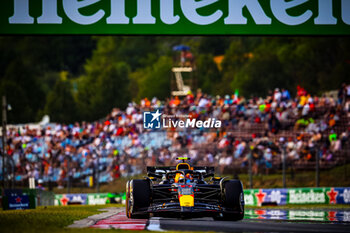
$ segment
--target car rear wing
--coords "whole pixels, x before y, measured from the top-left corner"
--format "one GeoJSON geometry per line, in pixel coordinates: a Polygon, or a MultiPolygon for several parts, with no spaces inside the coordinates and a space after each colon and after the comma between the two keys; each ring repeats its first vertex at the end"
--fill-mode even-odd
{"type": "MultiPolygon", "coordinates": [[[[162,176],[162,175],[172,171],[174,171],[176,170],[176,166],[168,166],[160,167],[157,166],[153,167],[147,167],[147,174],[150,176],[162,176]]],[[[194,168],[193,166],[193,171],[195,171],[201,173],[202,173],[203,176],[210,175],[214,175],[215,169],[214,167],[204,166],[195,166],[194,168]]]]}

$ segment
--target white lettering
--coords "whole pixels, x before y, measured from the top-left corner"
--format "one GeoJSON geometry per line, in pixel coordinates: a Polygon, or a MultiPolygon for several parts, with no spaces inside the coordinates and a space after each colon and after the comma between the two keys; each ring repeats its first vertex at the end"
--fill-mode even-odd
{"type": "Polygon", "coordinates": [[[171,122],[174,128],[176,128],[178,124],[178,121],[172,121],[171,119],[171,122]]]}
{"type": "Polygon", "coordinates": [[[12,208],[19,208],[24,207],[29,208],[29,203],[25,203],[13,204],[9,203],[9,207],[12,208]]]}
{"type": "Polygon", "coordinates": [[[93,24],[100,20],[104,15],[105,13],[102,9],[98,10],[95,14],[88,16],[87,16],[80,14],[79,9],[83,8],[90,5],[94,4],[102,0],[63,0],[63,7],[66,14],[71,20],[79,24],[84,25],[88,25],[93,24]]]}
{"type": "Polygon", "coordinates": [[[178,22],[180,18],[178,15],[175,15],[174,17],[174,4],[173,0],[161,0],[160,3],[160,17],[163,23],[164,22],[166,24],[174,24],[178,22]]]}
{"type": "Polygon", "coordinates": [[[337,20],[333,15],[333,7],[332,0],[319,0],[319,15],[315,18],[314,23],[320,25],[333,25],[337,24],[337,20]]]}
{"type": "Polygon", "coordinates": [[[200,1],[192,0],[181,0],[181,7],[184,14],[187,19],[192,22],[199,25],[206,25],[211,24],[215,22],[220,18],[222,17],[223,13],[221,10],[217,10],[212,14],[208,16],[204,16],[200,15],[197,13],[197,9],[210,5],[218,1],[219,0],[204,0],[200,1]]]}
{"type": "Polygon", "coordinates": [[[172,128],[170,127],[177,128],[188,128],[190,127],[195,128],[193,127],[202,128],[200,127],[207,128],[220,128],[222,123],[214,118],[210,118],[205,121],[193,119],[186,119],[185,121],[181,120],[175,120],[175,121],[171,119],[163,119],[163,128],[172,128]]]}
{"type": "Polygon", "coordinates": [[[216,122],[215,118],[214,117],[212,123],[211,121],[211,126],[209,127],[213,128],[216,122]]]}
{"type": "Polygon", "coordinates": [[[299,190],[299,191],[294,190],[290,190],[289,193],[289,203],[292,204],[298,204],[317,203],[325,203],[325,194],[323,193],[317,192],[313,192],[315,191],[311,190],[308,192],[303,192],[299,190]]]}
{"type": "Polygon", "coordinates": [[[37,20],[38,23],[41,24],[62,24],[62,19],[57,13],[57,0],[43,0],[42,3],[42,14],[37,20]]]}
{"type": "Polygon", "coordinates": [[[209,128],[210,126],[210,124],[211,122],[209,118],[208,120],[204,121],[203,126],[205,128],[209,128]]]}
{"type": "Polygon", "coordinates": [[[34,22],[34,18],[29,15],[29,0],[14,0],[14,15],[9,18],[9,23],[12,24],[33,24],[34,22]]]}
{"type": "Polygon", "coordinates": [[[196,124],[197,129],[198,128],[202,128],[203,125],[203,121],[197,121],[196,124]]]}
{"type": "Polygon", "coordinates": [[[306,2],[310,0],[294,0],[286,2],[285,0],[271,0],[271,9],[275,17],[281,22],[288,25],[298,25],[304,23],[311,18],[312,14],[313,14],[311,10],[308,10],[301,15],[297,16],[290,16],[287,12],[288,9],[298,6],[305,3],[306,2]]]}
{"type": "Polygon", "coordinates": [[[348,0],[342,0],[342,7],[341,5],[342,11],[342,19],[344,23],[350,25],[350,1],[348,0]]]}
{"type": "Polygon", "coordinates": [[[183,128],[185,126],[185,122],[183,121],[179,121],[178,126],[179,127],[183,128]]]}
{"type": "Polygon", "coordinates": [[[125,14],[125,0],[111,0],[111,14],[107,19],[107,24],[129,24],[130,20],[129,19],[125,14]]]}
{"type": "Polygon", "coordinates": [[[271,24],[271,18],[268,17],[257,0],[229,0],[228,10],[229,12],[228,16],[224,19],[225,24],[247,24],[247,18],[243,16],[243,8],[246,6],[256,24],[268,25],[271,24]]]}
{"type": "Polygon", "coordinates": [[[152,16],[151,11],[151,0],[137,0],[137,14],[133,19],[133,23],[136,24],[155,24],[156,22],[156,21],[155,17],[152,16]]]}
{"type": "Polygon", "coordinates": [[[323,220],[325,216],[324,217],[325,212],[321,211],[310,211],[308,210],[304,211],[294,210],[290,210],[288,215],[291,220],[296,220],[300,219],[300,217],[316,218],[321,218],[323,220]]]}
{"type": "Polygon", "coordinates": [[[89,195],[88,198],[88,204],[91,205],[99,205],[106,204],[107,198],[100,197],[99,195],[93,196],[94,195],[89,195]]]}
{"type": "Polygon", "coordinates": [[[192,119],[191,121],[191,119],[187,119],[187,123],[186,127],[190,127],[194,128],[195,126],[196,119],[192,119]]]}
{"type": "Polygon", "coordinates": [[[163,120],[163,128],[170,128],[170,126],[171,125],[167,124],[167,122],[164,118],[163,120]]]}
{"type": "Polygon", "coordinates": [[[254,198],[252,194],[248,194],[250,195],[244,195],[244,200],[246,205],[254,205],[254,198]]]}
{"type": "MultiPolygon", "coordinates": [[[[78,24],[84,25],[88,25],[96,23],[104,17],[105,13],[104,9],[95,9],[91,6],[103,0],[42,0],[42,13],[37,19],[37,24],[62,24],[64,18],[58,15],[58,3],[62,2],[62,6],[67,17],[72,21],[78,24]],[[90,6],[93,13],[90,15],[82,15],[81,9],[90,6]]],[[[318,15],[315,9],[306,9],[297,15],[291,15],[290,9],[301,7],[300,6],[312,1],[308,0],[270,0],[270,4],[271,10],[275,18],[283,24],[293,26],[302,24],[308,21],[315,14],[314,25],[337,25],[338,19],[333,15],[334,8],[333,4],[335,0],[315,0],[318,4],[318,15]]],[[[248,23],[248,19],[242,12],[249,12],[256,25],[271,25],[272,21],[271,17],[267,16],[264,10],[260,4],[263,0],[227,0],[227,8],[228,14],[224,21],[224,25],[243,25],[248,23]]],[[[222,9],[216,9],[214,4],[221,0],[180,0],[180,7],[185,17],[194,24],[201,25],[208,25],[217,22],[223,15],[222,9]],[[203,8],[213,11],[205,15],[198,13],[203,8]]],[[[34,24],[35,20],[30,14],[30,9],[29,0],[13,0],[13,15],[8,19],[10,24],[34,24]]],[[[130,18],[126,16],[127,0],[110,0],[110,14],[106,21],[107,24],[130,24],[130,18]]],[[[133,24],[156,24],[157,20],[152,14],[152,3],[158,2],[154,0],[137,0],[137,11],[136,15],[132,20],[133,24]]],[[[179,1],[171,0],[159,0],[159,17],[164,24],[172,25],[178,23],[180,19],[180,15],[175,12],[175,4],[179,1]]],[[[350,25],[350,0],[341,0],[341,14],[342,20],[345,24],[350,25]]],[[[210,123],[210,127],[217,123],[215,120],[210,123]]]]}

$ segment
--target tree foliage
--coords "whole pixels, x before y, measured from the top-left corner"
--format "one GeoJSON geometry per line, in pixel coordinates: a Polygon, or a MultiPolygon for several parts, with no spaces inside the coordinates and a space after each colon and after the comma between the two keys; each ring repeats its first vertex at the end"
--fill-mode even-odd
{"type": "Polygon", "coordinates": [[[0,37],[0,95],[6,95],[8,104],[10,104],[12,109],[8,114],[8,123],[22,123],[39,121],[45,113],[44,109],[46,105],[47,96],[53,89],[60,76],[56,74],[63,70],[66,70],[73,74],[78,74],[84,63],[86,58],[90,56],[94,47],[94,42],[87,36],[27,36],[23,37],[15,36],[0,37]]]}
{"type": "Polygon", "coordinates": [[[36,114],[45,103],[45,97],[44,93],[40,87],[38,78],[38,73],[35,68],[26,64],[20,59],[16,59],[7,66],[5,72],[2,77],[0,81],[0,92],[1,96],[5,95],[7,98],[7,103],[11,105],[11,110],[8,114],[8,123],[16,122],[20,123],[31,122],[36,120],[36,114]]]}
{"type": "Polygon", "coordinates": [[[200,87],[204,93],[212,94],[214,95],[218,94],[217,92],[218,86],[221,81],[221,77],[220,72],[217,65],[214,61],[214,57],[210,54],[201,54],[197,59],[197,66],[198,70],[197,70],[196,74],[198,81],[198,87],[200,87]]]}
{"type": "Polygon", "coordinates": [[[69,123],[74,121],[77,115],[75,103],[72,93],[72,87],[71,83],[67,78],[67,72],[62,72],[60,76],[53,88],[49,93],[47,97],[45,108],[45,113],[49,115],[51,121],[58,122],[69,123]]]}
{"type": "Polygon", "coordinates": [[[147,98],[157,97],[160,99],[165,99],[169,97],[170,91],[170,80],[172,77],[171,69],[172,67],[172,62],[171,58],[165,56],[161,56],[154,64],[143,69],[139,70],[132,75],[133,83],[136,83],[138,87],[138,92],[136,98],[138,100],[142,98],[149,97],[147,98]]]}
{"type": "Polygon", "coordinates": [[[236,88],[243,96],[263,96],[276,87],[287,88],[293,93],[299,84],[312,94],[320,94],[325,91],[337,89],[344,82],[349,82],[350,70],[350,41],[344,37],[200,37],[140,36],[136,37],[126,36],[40,36],[10,37],[0,37],[0,95],[6,95],[12,110],[8,115],[9,123],[21,123],[41,120],[42,114],[49,114],[52,120],[63,122],[73,122],[77,120],[94,120],[102,118],[114,107],[124,108],[128,102],[146,97],[151,98],[155,96],[162,100],[170,97],[172,73],[171,67],[179,64],[180,51],[172,51],[173,46],[181,44],[190,46],[195,59],[196,68],[194,75],[196,82],[192,89],[200,88],[206,93],[213,95],[233,94],[236,88]],[[213,58],[219,55],[224,57],[219,69],[213,58]],[[62,70],[66,76],[62,78],[62,70]]]}
{"type": "Polygon", "coordinates": [[[85,120],[96,120],[106,115],[115,107],[125,108],[130,99],[128,90],[129,84],[129,67],[125,62],[121,62],[119,57],[114,54],[117,48],[116,40],[111,37],[99,37],[97,44],[97,48],[94,52],[92,57],[85,66],[85,74],[81,76],[78,82],[78,88],[76,96],[77,103],[80,115],[78,118],[85,120]]]}

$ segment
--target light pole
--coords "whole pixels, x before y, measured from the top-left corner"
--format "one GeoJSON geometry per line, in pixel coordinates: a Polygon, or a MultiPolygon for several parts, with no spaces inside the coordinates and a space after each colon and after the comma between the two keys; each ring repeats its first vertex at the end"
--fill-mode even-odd
{"type": "Polygon", "coordinates": [[[282,165],[283,181],[283,188],[286,188],[286,153],[284,145],[281,147],[283,147],[282,152],[282,165]]]}
{"type": "Polygon", "coordinates": [[[7,132],[6,128],[7,120],[7,109],[6,96],[2,96],[2,152],[1,150],[2,156],[2,172],[3,178],[2,182],[3,186],[3,191],[4,191],[6,187],[6,183],[5,181],[6,177],[5,172],[5,166],[6,148],[6,138],[7,132]]]}
{"type": "Polygon", "coordinates": [[[69,194],[71,190],[71,159],[70,155],[66,155],[67,165],[67,193],[69,194]]]}
{"type": "Polygon", "coordinates": [[[252,151],[248,142],[249,152],[249,156],[248,154],[249,158],[248,162],[249,170],[249,184],[251,190],[253,188],[252,173],[252,151]]]}
{"type": "Polygon", "coordinates": [[[319,143],[316,143],[315,145],[316,149],[315,147],[316,159],[316,187],[319,187],[320,179],[320,172],[319,174],[320,169],[318,168],[320,168],[319,153],[319,147],[318,149],[319,143]]]}
{"type": "Polygon", "coordinates": [[[100,155],[99,151],[96,150],[97,159],[96,163],[97,161],[97,165],[96,178],[96,191],[98,194],[100,190],[99,183],[100,174],[99,169],[99,163],[100,165],[99,160],[99,153],[100,155]]]}

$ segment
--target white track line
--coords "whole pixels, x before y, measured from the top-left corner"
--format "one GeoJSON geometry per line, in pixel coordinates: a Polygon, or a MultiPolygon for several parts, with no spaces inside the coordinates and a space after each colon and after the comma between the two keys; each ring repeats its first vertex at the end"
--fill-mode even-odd
{"type": "Polygon", "coordinates": [[[152,217],[149,221],[149,223],[146,229],[150,231],[164,231],[164,230],[160,228],[160,218],[158,217],[152,217]]]}

